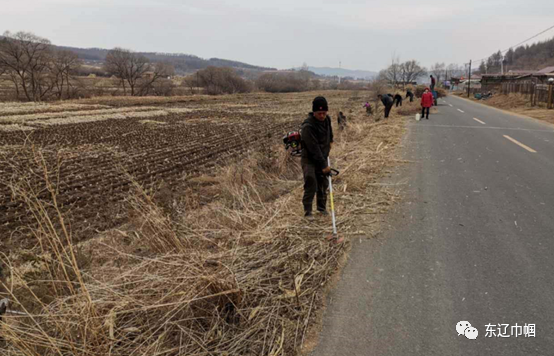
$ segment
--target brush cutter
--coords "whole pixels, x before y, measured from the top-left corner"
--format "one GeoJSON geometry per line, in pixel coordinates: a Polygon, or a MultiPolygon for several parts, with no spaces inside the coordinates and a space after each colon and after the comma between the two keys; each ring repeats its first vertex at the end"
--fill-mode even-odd
{"type": "MultiPolygon", "coordinates": [[[[334,208],[333,192],[332,183],[332,176],[336,176],[340,173],[337,169],[332,169],[328,175],[330,194],[330,200],[332,220],[333,231],[332,235],[328,237],[328,240],[333,243],[343,243],[344,239],[338,237],[336,225],[336,220],[334,208]]],[[[287,150],[291,149],[291,156],[300,156],[302,151],[301,144],[301,136],[300,132],[296,131],[291,131],[284,135],[283,140],[284,145],[285,143],[285,149],[287,150]]],[[[328,156],[328,166],[330,166],[330,160],[328,156]]]]}
{"type": "MultiPolygon", "coordinates": [[[[331,243],[339,244],[343,242],[344,240],[343,238],[339,238],[337,231],[336,224],[336,219],[334,207],[333,191],[332,182],[332,176],[336,176],[339,174],[339,170],[331,169],[331,171],[328,175],[329,184],[330,198],[331,212],[332,220],[333,234],[327,238],[331,243]]],[[[330,159],[328,156],[328,165],[330,168],[330,159]]]]}
{"type": "Polygon", "coordinates": [[[291,155],[294,156],[300,156],[302,151],[301,146],[301,135],[299,131],[292,131],[283,136],[283,143],[285,144],[285,148],[286,150],[291,149],[291,155]]]}

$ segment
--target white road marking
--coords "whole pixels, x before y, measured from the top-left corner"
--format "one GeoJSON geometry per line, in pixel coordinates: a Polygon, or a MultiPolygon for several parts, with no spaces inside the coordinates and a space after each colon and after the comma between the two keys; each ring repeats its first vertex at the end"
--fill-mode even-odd
{"type": "Polygon", "coordinates": [[[473,118],[474,120],[484,125],[486,124],[486,123],[476,118],[473,118]]]}
{"type": "Polygon", "coordinates": [[[451,107],[453,107],[453,105],[451,104],[447,104],[451,107]]]}
{"type": "Polygon", "coordinates": [[[502,136],[509,140],[523,148],[532,153],[536,153],[538,152],[529,147],[510,137],[511,136],[504,135],[502,136]]]}
{"type": "Polygon", "coordinates": [[[502,130],[515,131],[536,132],[541,132],[550,133],[554,134],[554,130],[527,129],[517,128],[496,127],[486,126],[488,127],[478,126],[456,125],[435,125],[427,124],[424,126],[418,125],[414,125],[414,127],[418,127],[425,128],[430,127],[451,128],[478,129],[483,129],[502,130]]]}
{"type": "Polygon", "coordinates": [[[459,112],[463,113],[465,112],[459,109],[457,109],[459,112]]]}

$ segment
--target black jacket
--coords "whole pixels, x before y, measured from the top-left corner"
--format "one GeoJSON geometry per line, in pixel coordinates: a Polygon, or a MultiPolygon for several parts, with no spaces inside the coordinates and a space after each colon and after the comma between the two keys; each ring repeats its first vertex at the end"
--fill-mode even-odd
{"type": "Polygon", "coordinates": [[[393,98],[387,94],[382,96],[381,100],[384,106],[392,106],[393,104],[393,98]]]}
{"type": "Polygon", "coordinates": [[[322,170],[328,166],[327,158],[328,158],[330,150],[330,145],[333,141],[333,133],[330,116],[327,116],[324,121],[318,121],[311,112],[307,119],[303,122],[301,130],[302,150],[302,158],[310,163],[315,165],[318,170],[322,170]]]}

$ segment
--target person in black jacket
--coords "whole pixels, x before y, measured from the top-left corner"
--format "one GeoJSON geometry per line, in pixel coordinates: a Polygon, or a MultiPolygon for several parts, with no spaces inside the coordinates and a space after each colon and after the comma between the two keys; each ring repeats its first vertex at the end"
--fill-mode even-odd
{"type": "Polygon", "coordinates": [[[396,102],[396,107],[401,106],[402,106],[402,96],[398,94],[395,94],[394,99],[393,97],[393,102],[396,102]]]}
{"type": "Polygon", "coordinates": [[[339,111],[337,115],[337,119],[339,128],[341,131],[343,130],[347,123],[347,119],[345,115],[344,115],[342,111],[339,111]]]}
{"type": "Polygon", "coordinates": [[[406,100],[409,96],[410,100],[410,102],[413,102],[414,95],[412,91],[409,88],[406,93],[406,100]]]}
{"type": "Polygon", "coordinates": [[[384,95],[379,94],[378,97],[382,102],[385,108],[384,117],[387,118],[389,117],[390,112],[393,105],[393,100],[392,96],[388,95],[384,95]]]}
{"type": "Polygon", "coordinates": [[[304,188],[303,203],[305,216],[309,219],[313,219],[312,208],[314,196],[317,196],[317,210],[324,215],[328,215],[326,207],[328,183],[327,176],[330,172],[330,168],[328,164],[328,158],[333,141],[333,132],[330,118],[327,114],[328,110],[328,104],[324,97],[319,96],[315,98],[312,104],[312,111],[302,125],[301,133],[302,155],[301,162],[304,179],[304,188]]]}

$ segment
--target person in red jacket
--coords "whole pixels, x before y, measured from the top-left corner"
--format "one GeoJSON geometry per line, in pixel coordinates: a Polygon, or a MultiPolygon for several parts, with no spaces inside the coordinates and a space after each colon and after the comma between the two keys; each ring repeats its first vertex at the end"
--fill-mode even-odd
{"type": "Polygon", "coordinates": [[[421,102],[422,112],[421,116],[423,117],[426,116],[426,119],[429,119],[429,114],[430,108],[433,104],[434,99],[433,95],[429,90],[429,88],[426,88],[421,98],[421,102]]]}

